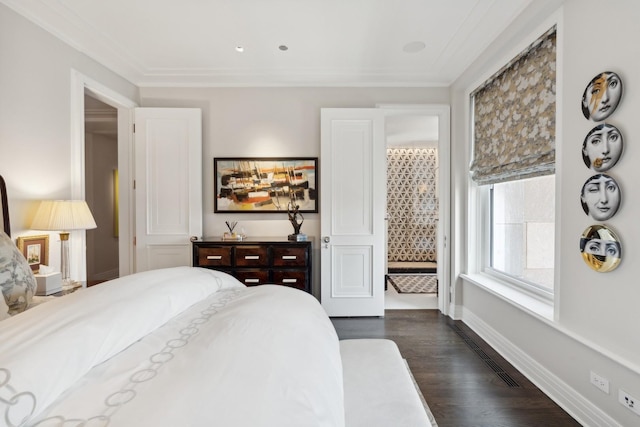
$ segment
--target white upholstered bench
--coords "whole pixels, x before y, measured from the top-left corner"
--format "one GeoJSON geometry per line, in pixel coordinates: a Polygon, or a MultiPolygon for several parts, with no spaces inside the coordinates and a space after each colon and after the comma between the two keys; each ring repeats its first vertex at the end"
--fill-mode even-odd
{"type": "Polygon", "coordinates": [[[432,425],[406,365],[396,344],[392,341],[384,339],[353,339],[339,341],[343,366],[346,427],[428,427],[432,425]]]}

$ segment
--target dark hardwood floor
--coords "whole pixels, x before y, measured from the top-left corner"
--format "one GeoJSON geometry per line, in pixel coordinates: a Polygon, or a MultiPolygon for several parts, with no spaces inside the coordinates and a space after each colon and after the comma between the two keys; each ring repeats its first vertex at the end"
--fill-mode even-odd
{"type": "Polygon", "coordinates": [[[387,310],[384,318],[337,318],[331,319],[341,339],[368,338],[385,338],[395,341],[408,364],[437,422],[439,427],[549,427],[579,426],[581,425],[537,388],[462,322],[454,321],[435,310],[387,310]]]}

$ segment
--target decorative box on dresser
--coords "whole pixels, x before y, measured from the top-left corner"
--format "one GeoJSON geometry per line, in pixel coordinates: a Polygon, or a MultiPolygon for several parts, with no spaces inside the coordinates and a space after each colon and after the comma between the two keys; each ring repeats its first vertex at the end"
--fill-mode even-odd
{"type": "Polygon", "coordinates": [[[277,284],[293,287],[311,293],[311,259],[312,241],[290,241],[285,238],[269,237],[245,239],[241,241],[233,240],[224,240],[220,238],[206,238],[192,242],[193,266],[213,269],[226,272],[234,276],[241,282],[248,286],[253,286],[265,284],[277,284]]]}

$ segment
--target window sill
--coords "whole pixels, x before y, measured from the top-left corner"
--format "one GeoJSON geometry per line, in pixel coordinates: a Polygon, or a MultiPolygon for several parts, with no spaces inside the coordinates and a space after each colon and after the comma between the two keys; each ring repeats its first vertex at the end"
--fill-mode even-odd
{"type": "Polygon", "coordinates": [[[501,299],[535,316],[552,322],[554,318],[554,308],[552,302],[542,300],[493,277],[487,274],[479,273],[473,274],[465,274],[461,275],[463,280],[479,287],[501,299]]]}

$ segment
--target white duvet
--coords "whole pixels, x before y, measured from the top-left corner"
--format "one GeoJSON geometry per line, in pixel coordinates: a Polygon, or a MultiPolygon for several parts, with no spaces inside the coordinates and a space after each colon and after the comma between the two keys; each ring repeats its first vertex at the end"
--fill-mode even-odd
{"type": "Polygon", "coordinates": [[[343,382],[338,338],[325,312],[311,295],[295,289],[272,285],[247,288],[227,274],[205,269],[181,267],[143,273],[125,277],[57,299],[0,322],[0,426],[74,426],[287,427],[344,427],[343,382]]]}

